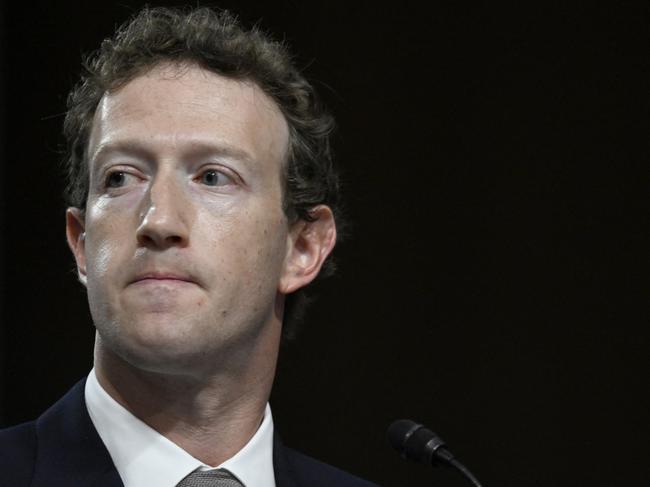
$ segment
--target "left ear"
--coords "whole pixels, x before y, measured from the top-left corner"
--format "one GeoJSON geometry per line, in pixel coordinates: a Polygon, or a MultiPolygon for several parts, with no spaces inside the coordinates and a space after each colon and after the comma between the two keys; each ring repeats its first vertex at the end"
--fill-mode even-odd
{"type": "Polygon", "coordinates": [[[289,294],[305,286],[315,279],[327,257],[334,247],[336,240],[336,226],[332,211],[327,205],[318,205],[310,211],[315,220],[311,221],[298,220],[290,230],[289,241],[289,247],[284,265],[284,269],[278,285],[279,293],[289,294]]]}

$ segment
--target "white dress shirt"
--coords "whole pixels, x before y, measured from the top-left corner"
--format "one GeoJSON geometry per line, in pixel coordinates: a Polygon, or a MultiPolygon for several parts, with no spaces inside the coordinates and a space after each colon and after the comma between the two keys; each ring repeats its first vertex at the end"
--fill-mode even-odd
{"type": "MultiPolygon", "coordinates": [[[[92,368],[85,385],[85,400],[90,417],[110,455],[125,487],[175,487],[178,482],[196,469],[208,470],[214,468],[203,463],[137,418],[112,398],[100,385],[92,368]]],[[[267,403],[262,423],[254,435],[244,447],[232,457],[216,467],[226,469],[234,475],[247,487],[275,487],[272,453],[273,449],[273,423],[270,407],[267,403]]]]}

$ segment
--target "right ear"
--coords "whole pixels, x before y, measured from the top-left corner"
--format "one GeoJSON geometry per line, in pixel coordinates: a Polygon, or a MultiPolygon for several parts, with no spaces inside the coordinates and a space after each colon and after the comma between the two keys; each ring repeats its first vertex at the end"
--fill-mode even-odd
{"type": "Polygon", "coordinates": [[[78,273],[78,277],[81,283],[85,285],[87,281],[86,272],[85,243],[85,212],[79,208],[71,207],[66,210],[66,233],[67,241],[76,261],[78,273]]]}

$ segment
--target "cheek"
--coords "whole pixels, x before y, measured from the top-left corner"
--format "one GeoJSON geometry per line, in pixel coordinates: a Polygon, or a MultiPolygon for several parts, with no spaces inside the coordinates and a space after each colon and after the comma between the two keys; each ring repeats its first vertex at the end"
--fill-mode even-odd
{"type": "Polygon", "coordinates": [[[102,279],[110,273],[119,270],[124,263],[121,254],[127,250],[128,236],[126,230],[128,226],[126,219],[122,216],[104,210],[100,212],[94,211],[89,214],[87,221],[85,246],[87,271],[89,279],[102,279]]]}
{"type": "Polygon", "coordinates": [[[111,320],[115,315],[115,311],[120,308],[119,304],[119,281],[120,269],[124,269],[124,261],[120,255],[121,248],[114,240],[102,238],[103,232],[94,231],[87,239],[86,245],[87,267],[87,289],[90,308],[94,323],[104,323],[111,320]]]}
{"type": "Polygon", "coordinates": [[[237,273],[242,279],[259,281],[265,277],[278,274],[283,262],[286,249],[287,229],[283,215],[271,215],[267,210],[265,214],[261,212],[244,212],[234,215],[229,215],[217,221],[202,223],[199,228],[210,228],[207,239],[211,244],[210,253],[221,268],[227,269],[229,274],[237,273]]]}
{"type": "Polygon", "coordinates": [[[118,265],[115,261],[119,247],[110,242],[105,240],[101,240],[100,243],[96,244],[87,245],[87,250],[86,254],[87,258],[87,270],[89,279],[93,278],[100,279],[107,275],[111,269],[118,265]]]}

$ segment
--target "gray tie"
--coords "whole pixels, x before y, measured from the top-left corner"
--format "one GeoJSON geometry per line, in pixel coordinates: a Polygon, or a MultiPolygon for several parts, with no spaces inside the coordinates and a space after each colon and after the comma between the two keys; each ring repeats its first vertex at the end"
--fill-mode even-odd
{"type": "Polygon", "coordinates": [[[195,470],[183,479],[177,484],[177,487],[245,487],[242,483],[227,470],[223,469],[216,470],[204,471],[195,470]]]}

